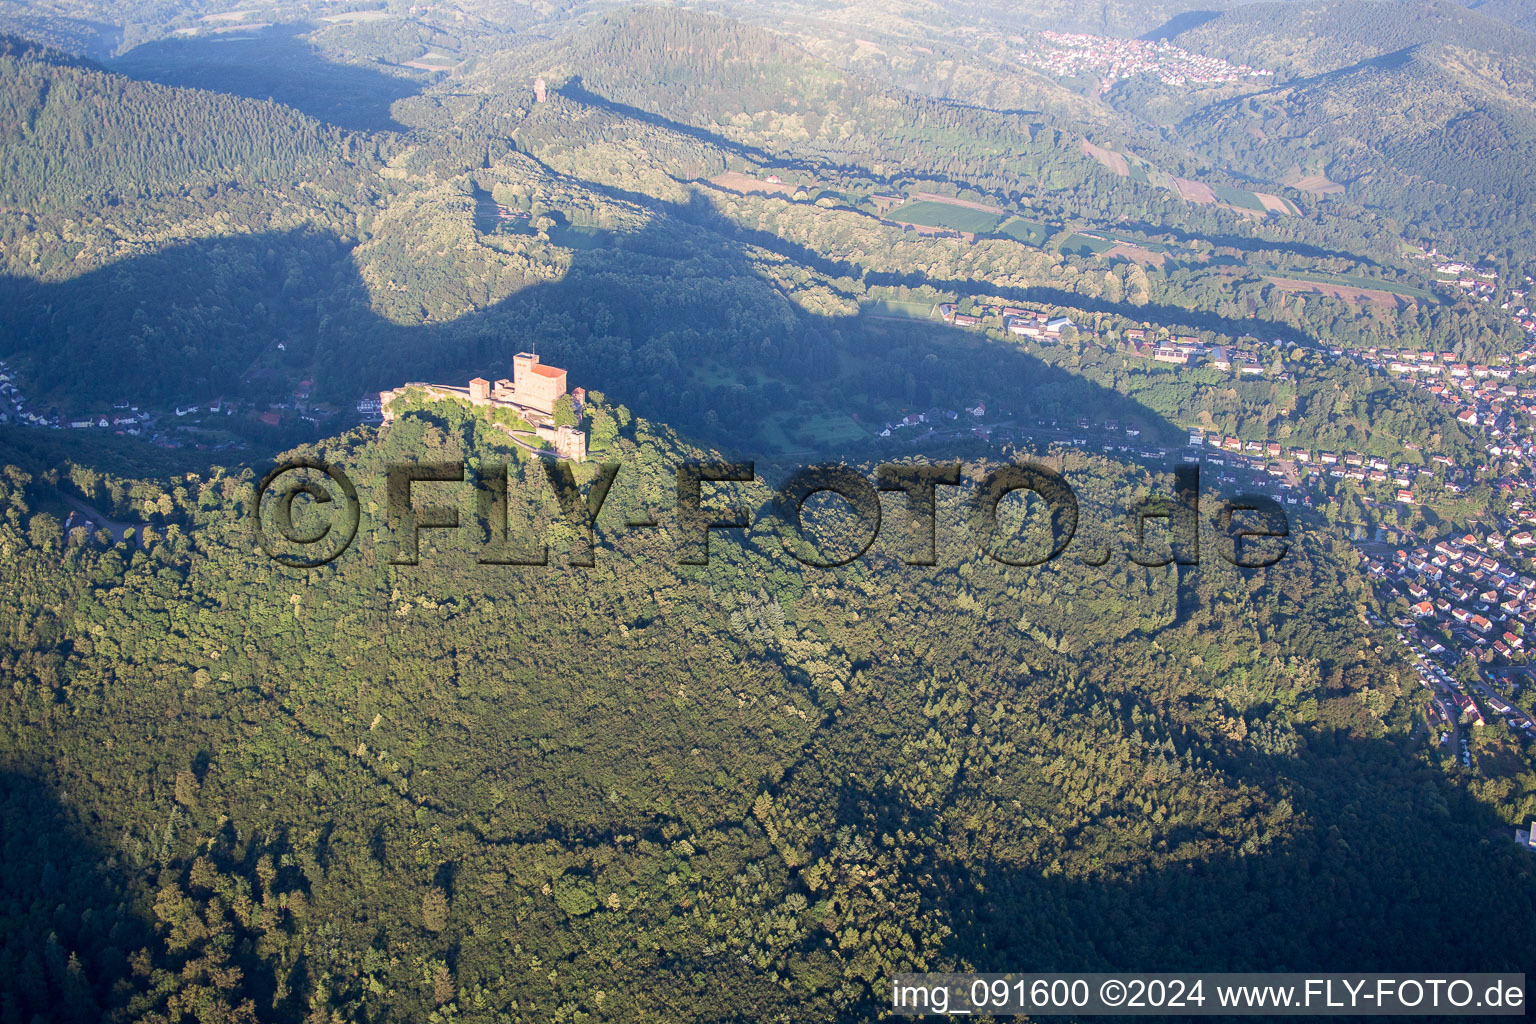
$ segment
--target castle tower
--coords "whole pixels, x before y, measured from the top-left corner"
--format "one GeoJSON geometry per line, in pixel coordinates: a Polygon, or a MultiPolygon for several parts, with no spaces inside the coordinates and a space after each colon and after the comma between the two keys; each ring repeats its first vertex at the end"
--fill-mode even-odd
{"type": "Polygon", "coordinates": [[[536,103],[545,103],[547,100],[547,88],[545,80],[541,77],[535,79],[534,88],[534,95],[536,103]]]}
{"type": "Polygon", "coordinates": [[[553,415],[555,401],[566,393],[567,375],[566,370],[541,364],[537,355],[533,353],[523,352],[515,355],[513,361],[513,384],[516,403],[534,409],[547,415],[553,415]]]}
{"type": "Polygon", "coordinates": [[[490,382],[483,378],[477,377],[468,381],[468,389],[470,401],[474,404],[487,404],[490,396],[490,382]]]}

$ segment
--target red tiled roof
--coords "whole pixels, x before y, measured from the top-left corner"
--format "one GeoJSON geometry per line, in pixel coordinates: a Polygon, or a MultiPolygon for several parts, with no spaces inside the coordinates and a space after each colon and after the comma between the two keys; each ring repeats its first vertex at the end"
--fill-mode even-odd
{"type": "Polygon", "coordinates": [[[566,371],[562,369],[540,364],[536,364],[530,367],[531,371],[545,377],[552,378],[557,378],[565,375],[566,371]]]}

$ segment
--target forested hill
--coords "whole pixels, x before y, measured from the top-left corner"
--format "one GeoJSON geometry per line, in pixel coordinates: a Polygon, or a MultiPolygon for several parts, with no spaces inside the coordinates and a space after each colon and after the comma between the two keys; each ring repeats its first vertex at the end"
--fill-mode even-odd
{"type": "Polygon", "coordinates": [[[1329,3],[1304,5],[1262,4],[1226,15],[1178,37],[1180,45],[1280,69],[1299,76],[1261,92],[1208,106],[1187,119],[1179,131],[1214,162],[1269,181],[1319,173],[1346,187],[1350,199],[1394,217],[1415,237],[1487,251],[1517,249],[1536,229],[1531,213],[1536,195],[1528,169],[1536,155],[1536,37],[1452,4],[1329,3]]]}
{"type": "Polygon", "coordinates": [[[179,193],[237,181],[247,188],[270,184],[289,185],[331,179],[356,163],[375,159],[375,142],[343,133],[278,104],[198,90],[173,88],[136,81],[10,37],[0,37],[0,204],[34,210],[74,204],[89,196],[101,201],[150,194],[179,193]]]}
{"type": "Polygon", "coordinates": [[[1532,56],[1536,38],[1512,28],[1509,23],[1447,0],[1305,0],[1301,2],[1274,1],[1240,6],[1173,35],[1170,41],[1191,51],[1274,69],[1281,80],[1323,74],[1430,42],[1491,54],[1532,56]]]}
{"type": "Polygon", "coordinates": [[[1099,173],[1081,154],[1076,133],[1042,129],[1024,117],[915,95],[834,67],[772,32],[718,17],[673,9],[641,8],[610,15],[555,47],[496,60],[470,78],[471,84],[489,92],[524,86],[536,73],[576,98],[650,116],[732,143],[746,154],[792,162],[858,167],[878,177],[900,172],[964,181],[980,188],[1065,187],[1099,173]]]}
{"type": "MultiPolygon", "coordinates": [[[[63,485],[134,510],[145,546],[107,545],[61,530],[37,466],[0,471],[5,699],[0,704],[0,835],[7,868],[0,880],[0,976],[19,1019],[63,1005],[78,1019],[181,1019],[303,1021],[319,1009],[351,1020],[643,1020],[876,1019],[890,971],[921,969],[1388,969],[1411,962],[1504,971],[1530,963],[1535,861],[1489,833],[1531,793],[1528,784],[1471,795],[1407,747],[1418,689],[1412,670],[1359,617],[1371,600],[1340,537],[1309,522],[1272,570],[1239,573],[1213,554],[1192,567],[1086,566],[1079,558],[1109,541],[1127,503],[1167,483],[1101,457],[1069,455],[1061,467],[1082,501],[1083,525],[1069,555],[1036,569],[1006,568],[982,555],[961,521],[964,504],[944,498],[935,567],[911,566],[897,517],[868,556],[840,570],[813,570],[790,559],[772,533],[714,534],[709,567],[678,565],[672,494],[679,460],[709,455],[617,410],[598,456],[621,467],[599,518],[592,569],[566,564],[581,533],[562,521],[543,467],[460,406],[443,403],[296,453],[340,464],[358,485],[365,516],[354,548],[316,572],[285,571],[252,547],[252,468],[133,481],[68,466],[63,485]],[[420,566],[400,566],[380,508],[386,464],[468,458],[478,470],[510,462],[507,513],[520,546],[530,530],[550,541],[548,566],[480,565],[467,531],[424,533],[420,566]],[[657,513],[665,532],[624,528],[639,509],[657,513]]],[[[473,488],[422,485],[473,522],[473,488]]],[[[759,508],[768,490],[751,482],[717,498],[759,508]]]]}
{"type": "MultiPolygon", "coordinates": [[[[0,1022],[143,1024],[880,1020],[891,973],[906,970],[1506,970],[1536,962],[1536,860],[1507,839],[1536,809],[1530,751],[1492,719],[1461,760],[1426,716],[1422,673],[1386,623],[1405,608],[1360,572],[1361,554],[1504,529],[1523,492],[1494,411],[1529,397],[1506,356],[1531,343],[1513,308],[1531,246],[1489,257],[1485,290],[1436,283],[1410,243],[1434,226],[1480,238],[1530,230],[1529,186],[1508,174],[1531,126],[1520,52],[1391,27],[1359,52],[1310,52],[1307,74],[1201,94],[1205,110],[1167,132],[1164,154],[1086,153],[1073,113],[918,96],[899,82],[949,61],[918,40],[984,41],[987,76],[1020,64],[1016,35],[1039,17],[1098,31],[1153,31],[1170,0],[890,3],[915,40],[896,76],[870,78],[773,31],[694,11],[467,0],[466,9],[391,1],[320,28],[315,9],[260,8],[274,33],[167,0],[136,1],[121,74],[9,40],[0,51],[0,519],[0,1022]],[[964,460],[963,482],[940,490],[932,565],[893,492],[867,551],[835,569],[802,565],[761,518],[791,466],[836,458],[871,482],[880,462],[964,460]],[[508,376],[529,349],[581,388],[588,460],[552,462],[517,417],[407,389],[388,426],[357,425],[381,387],[508,376]],[[332,464],[357,484],[359,531],[333,563],[291,571],[264,554],[287,489],[256,490],[273,464],[292,458],[332,464]],[[1002,540],[976,531],[975,503],[986,470],[1030,459],[1062,472],[1081,505],[1070,549],[1030,566],[1053,536],[1022,492],[1001,506],[1002,540]],[[1162,564],[1161,526],[1133,541],[1132,504],[1170,492],[1173,466],[1208,451],[1199,564],[1162,564]],[[679,466],[754,456],[759,477],[702,488],[707,510],[751,512],[753,530],[711,532],[708,564],[683,564],[679,466]],[[1288,499],[1288,552],[1265,570],[1235,569],[1222,502],[1254,489],[1288,499]],[[463,529],[425,529],[412,566],[389,519],[388,471],[403,464],[465,466],[464,481],[421,481],[413,505],[457,510],[463,529]],[[1348,197],[1178,186],[1294,163],[1340,175],[1348,197]],[[1433,352],[1420,367],[1477,366],[1479,422],[1381,348],[1433,352]],[[295,108],[133,78],[264,91],[287,62],[295,108]],[[505,544],[481,546],[484,506],[504,505],[505,544]],[[1208,354],[1205,366],[1155,357],[1165,343],[1208,354]],[[90,506],[114,529],[79,525],[90,506]]],[[[868,535],[837,499],[807,501],[808,531],[844,556],[868,535]]],[[[1091,75],[1049,82],[1124,119],[1091,75]]],[[[327,505],[302,499],[289,537],[313,537],[327,505]]],[[[83,18],[114,0],[49,0],[83,18]]]]}
{"type": "Polygon", "coordinates": [[[1528,203],[1526,171],[1536,145],[1536,93],[1525,93],[1535,84],[1536,63],[1513,57],[1477,56],[1440,44],[1424,44],[1298,85],[1224,104],[1196,117],[1191,123],[1203,129],[1218,152],[1278,176],[1292,163],[1323,158],[1330,177],[1346,183],[1385,171],[1404,175],[1397,182],[1407,194],[1418,181],[1477,191],[1500,203],[1528,203]],[[1269,145],[1257,148],[1244,143],[1258,132],[1269,145]]]}
{"type": "Polygon", "coordinates": [[[1536,32],[1536,7],[1524,0],[1469,0],[1468,6],[1480,13],[1499,18],[1528,32],[1536,32]]]}

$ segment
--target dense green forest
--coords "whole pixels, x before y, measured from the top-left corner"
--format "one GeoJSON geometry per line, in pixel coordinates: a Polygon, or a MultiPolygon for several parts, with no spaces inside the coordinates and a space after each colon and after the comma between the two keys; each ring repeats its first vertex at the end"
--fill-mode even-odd
{"type": "MultiPolygon", "coordinates": [[[[7,407],[69,418],[143,407],[152,443],[103,431],[0,425],[0,1022],[870,1020],[890,975],[903,970],[1522,970],[1535,959],[1536,861],[1508,839],[1536,814],[1536,769],[1515,731],[1494,717],[1473,770],[1435,748],[1420,681],[1344,532],[1363,523],[1448,538],[1513,508],[1456,405],[1354,357],[1372,347],[1426,349],[1491,363],[1532,343],[1509,312],[1532,270],[1530,44],[1514,4],[1131,3],[753,4],[699,10],[490,0],[445,8],[391,0],[354,10],[294,0],[238,12],[219,3],[60,1],[1,10],[0,135],[0,343],[7,407]],[[1452,512],[1392,504],[1392,487],[1327,483],[1291,513],[1287,555],[1266,570],[1235,569],[1218,511],[1231,488],[1203,477],[1200,564],[1140,565],[1130,510],[1167,490],[1189,429],[1406,464],[1422,496],[1453,504],[1443,458],[1465,472],[1452,512]],[[960,462],[961,485],[940,488],[935,565],[922,565],[900,493],[882,495],[882,530],[865,555],[835,569],[807,567],[769,516],[774,491],[798,465],[827,459],[873,479],[885,462],[960,462]],[[529,348],[585,390],[590,461],[550,463],[462,405],[411,395],[389,426],[360,425],[356,401],[406,382],[497,379],[529,348]],[[1046,77],[1018,63],[1017,39],[1045,27],[1154,37],[1279,71],[1274,81],[1183,96],[1046,77]],[[265,554],[256,484],[274,463],[299,457],[338,465],[359,487],[359,534],[332,564],[288,570],[265,554]],[[1030,568],[993,557],[1048,544],[1038,499],[1004,501],[1001,539],[977,532],[974,505],[989,469],[1035,459],[1068,479],[1081,508],[1065,555],[1030,568]],[[676,472],[693,460],[754,460],[755,479],[703,489],[707,508],[750,515],[751,531],[713,530],[709,565],[691,565],[676,472]],[[463,461],[465,482],[417,484],[417,506],[452,505],[462,526],[422,532],[419,564],[406,564],[385,494],[390,465],[463,461]],[[1132,346],[1136,335],[1251,350],[1261,373],[1158,364],[1132,346]],[[1489,302],[1438,285],[1410,254],[1425,242],[1498,272],[1489,302]],[[1285,196],[1286,212],[1182,199],[1147,173],[1285,196]],[[487,554],[482,488],[505,472],[508,538],[487,554]],[[1048,342],[1008,332],[1007,306],[1074,321],[1048,342]],[[942,430],[920,446],[881,427],[919,413],[942,430]],[[1285,280],[1381,288],[1376,299],[1306,292],[1285,280]],[[194,433],[177,409],[217,401],[229,413],[194,433]],[[1084,151],[1085,139],[1136,161],[1124,177],[1084,151]],[[1323,173],[1345,189],[1323,196],[1280,184],[1323,173]],[[944,303],[982,320],[967,331],[938,317],[944,303]]],[[[836,498],[807,503],[807,533],[839,553],[867,528],[836,498]]]]}
{"type": "MultiPolygon", "coordinates": [[[[238,100],[133,82],[48,54],[18,57],[3,85],[20,109],[54,75],[47,96],[81,88],[119,90],[121,107],[143,112],[126,146],[77,147],[59,132],[12,140],[17,164],[58,168],[57,181],[114,182],[109,216],[65,187],[7,218],[7,335],[35,397],[60,404],[203,401],[240,389],[248,399],[278,400],[303,376],[336,408],[400,380],[505,373],[509,335],[533,342],[601,390],[628,383],[635,408],[728,445],[801,447],[753,415],[853,415],[874,425],[914,406],[956,405],[982,398],[1056,417],[1089,394],[1067,374],[1041,381],[1012,344],[964,345],[939,328],[861,317],[864,303],[897,295],[935,302],[968,295],[1040,302],[1119,328],[1146,322],[1194,328],[1220,341],[1261,333],[1354,346],[1437,343],[1477,359],[1521,344],[1519,330],[1473,306],[1424,300],[1391,310],[1278,292],[1266,273],[1362,270],[1360,259],[1318,248],[1285,225],[1293,239],[1141,235],[1171,257],[1161,266],[1116,261],[997,234],[974,242],[916,237],[883,223],[867,197],[895,184],[879,171],[887,124],[910,123],[930,148],[962,128],[982,145],[901,165],[909,184],[997,202],[983,182],[961,188],[942,179],[947,169],[968,174],[999,146],[1039,165],[987,170],[1031,215],[1053,212],[1072,234],[1065,202],[1091,206],[1124,186],[1074,149],[1073,137],[1010,117],[902,95],[832,68],[761,31],[685,13],[637,12],[582,30],[572,42],[517,52],[517,68],[552,68],[549,102],[533,104],[526,78],[491,60],[473,74],[500,89],[435,91],[394,106],[411,137],[345,134],[289,112],[287,122],[242,119],[244,148],[268,155],[273,169],[233,152],[188,153],[161,106],[189,103],[194,121],[238,100]],[[863,164],[826,164],[798,143],[772,159],[805,160],[820,178],[814,202],[735,194],[708,179],[769,158],[753,146],[796,135],[749,124],[734,140],[721,135],[792,83],[803,109],[824,106],[836,115],[817,131],[863,164]],[[524,232],[490,230],[479,211],[490,202],[528,214],[524,232]],[[1034,194],[1025,176],[1050,166],[1075,185],[1034,194]],[[836,129],[837,117],[886,110],[853,136],[836,129]],[[558,67],[580,68],[562,87],[558,67]],[[200,169],[186,182],[184,156],[200,169]]],[[[1192,225],[1194,214],[1161,194],[1140,212],[1192,225]]],[[[1335,419],[1295,435],[1329,445],[1348,425],[1335,419]]],[[[1393,387],[1380,378],[1358,382],[1386,403],[1393,387]]],[[[1366,262],[1363,269],[1391,281],[1403,271],[1366,262]]],[[[1158,409],[1186,425],[1188,402],[1158,409]]]]}
{"type": "MultiPolygon", "coordinates": [[[[338,438],[306,453],[342,463],[361,488],[363,527],[354,549],[321,571],[285,571],[250,548],[251,470],[179,475],[143,501],[143,546],[98,546],[32,507],[44,479],[13,466],[5,475],[6,607],[6,932],[7,1014],[156,1020],[363,1019],[715,1019],[751,1005],[753,1019],[874,1015],[877,986],[890,970],[1012,964],[1044,969],[1386,968],[1427,959],[1450,966],[1515,969],[1527,961],[1533,864],[1516,848],[1484,840],[1495,814],[1414,754],[1412,674],[1355,617],[1370,602],[1340,541],[1309,525],[1277,567],[1245,574],[1208,554],[1199,566],[1143,570],[1118,558],[1095,570],[1070,557],[1030,570],[1008,569],[975,552],[955,502],[941,502],[937,567],[907,566],[899,528],[864,560],[837,571],[801,567],[766,533],[715,535],[708,568],[677,566],[677,538],[623,528],[636,509],[671,518],[672,471],[695,451],[641,420],[613,442],[620,473],[599,518],[594,569],[564,567],[572,543],[540,466],[451,408],[338,438]],[[420,566],[397,568],[383,508],[382,466],[399,458],[511,465],[509,521],[552,540],[548,567],[476,566],[471,534],[424,533],[420,566]]],[[[1082,501],[1085,543],[1118,545],[1115,514],[1157,481],[1100,459],[1074,457],[1062,467],[1082,501]]],[[[1536,812],[1536,777],[1526,776],[1503,814],[1536,812]]],[[[751,484],[736,498],[760,509],[765,492],[751,484]]]]}
{"type": "Polygon", "coordinates": [[[212,186],[239,180],[248,187],[280,182],[289,184],[330,177],[352,162],[372,158],[373,146],[344,137],[277,104],[251,102],[214,93],[173,90],[106,74],[87,65],[67,63],[9,36],[0,39],[0,124],[7,126],[0,138],[2,201],[36,210],[88,198],[100,204],[147,193],[212,186]]]}
{"type": "Polygon", "coordinates": [[[1240,8],[1179,35],[1176,40],[1192,49],[1258,63],[1282,75],[1271,89],[1214,104],[1193,114],[1179,127],[1212,161],[1260,178],[1279,181],[1294,170],[1320,174],[1347,187],[1348,199],[1389,214],[1420,239],[1501,253],[1527,247],[1532,234],[1529,166],[1536,146],[1536,110],[1531,100],[1536,73],[1536,36],[1450,2],[1401,3],[1375,1],[1351,4],[1266,4],[1240,8]]]}

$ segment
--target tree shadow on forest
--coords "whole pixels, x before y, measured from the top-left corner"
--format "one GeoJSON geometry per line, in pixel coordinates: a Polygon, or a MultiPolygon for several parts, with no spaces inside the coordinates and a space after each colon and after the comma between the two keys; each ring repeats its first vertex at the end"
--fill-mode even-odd
{"type": "Polygon", "coordinates": [[[647,228],[629,235],[594,231],[561,279],[529,285],[480,310],[444,322],[402,326],[377,313],[348,248],[327,235],[301,231],[194,241],[57,283],[0,278],[0,324],[27,379],[52,382],[59,408],[93,409],[123,400],[159,408],[217,397],[282,400],[300,377],[313,377],[315,395],[348,409],[358,397],[414,379],[448,383],[510,375],[513,354],[536,347],[543,361],[569,369],[571,385],[599,391],[708,444],[748,454],[764,449],[765,422],[772,417],[813,425],[791,447],[841,452],[855,435],[869,442],[885,418],[936,410],[960,433],[965,408],[981,399],[1021,416],[1110,419],[1141,428],[1148,441],[1178,436],[1165,418],[1133,399],[1028,354],[1016,345],[944,325],[936,319],[813,314],[790,300],[770,277],[786,274],[777,261],[816,261],[827,273],[848,269],[773,236],[726,223],[699,197],[691,204],[663,205],[647,228]]]}
{"type": "MultiPolygon", "coordinates": [[[[58,283],[0,277],[0,326],[31,381],[50,383],[53,392],[31,397],[87,413],[122,400],[160,408],[224,396],[258,404],[289,401],[299,380],[313,378],[313,396],[348,411],[359,397],[414,379],[450,383],[510,376],[512,355],[535,347],[545,361],[569,369],[571,385],[598,390],[707,444],[738,452],[839,452],[876,439],[886,422],[936,410],[955,439],[968,436],[964,410],[979,402],[1017,419],[1115,421],[1141,430],[1147,442],[1173,443],[1180,433],[1160,413],[1103,385],[1030,355],[1014,343],[942,324],[935,316],[809,311],[848,302],[870,286],[942,291],[1243,336],[1297,337],[1289,325],[1167,306],[1108,302],[1049,287],[1001,287],[983,280],[871,271],[721,215],[701,192],[676,204],[593,185],[610,198],[643,205],[651,217],[643,229],[625,233],[573,224],[561,213],[550,236],[570,247],[570,269],[557,280],[532,282],[492,303],[451,268],[391,262],[379,303],[414,292],[437,307],[395,305],[392,316],[426,321],[408,325],[381,315],[348,245],[330,235],[306,230],[194,240],[58,283]],[[834,298],[803,278],[802,266],[833,280],[854,282],[848,294],[834,298]]],[[[480,194],[473,220],[487,228],[486,196],[480,194]]]]}
{"type": "Polygon", "coordinates": [[[103,410],[120,401],[159,408],[221,396],[282,400],[311,363],[321,318],[337,300],[367,301],[350,260],[350,248],[328,234],[299,231],[206,239],[165,249],[60,282],[0,276],[6,356],[21,352],[31,368],[26,400],[37,411],[56,405],[84,412],[103,410]]]}
{"type": "Polygon", "coordinates": [[[1180,13],[1157,28],[1140,37],[1142,41],[1155,42],[1166,39],[1172,40],[1181,33],[1193,30],[1222,16],[1225,12],[1214,10],[1191,10],[1180,13]]]}
{"type": "MultiPolygon", "coordinates": [[[[869,417],[962,408],[983,399],[1024,417],[1117,419],[1166,441],[1177,434],[1163,417],[1130,398],[1025,354],[1018,346],[941,324],[937,319],[813,314],[786,299],[768,276],[795,278],[795,266],[808,266],[831,278],[1071,308],[1242,336],[1295,337],[1287,325],[1163,306],[1106,302],[1047,287],[1001,287],[984,281],[865,271],[768,232],[734,224],[697,193],[686,203],[649,203],[654,219],[639,233],[586,233],[562,279],[529,285],[478,311],[445,322],[406,327],[379,316],[347,245],[330,235],[309,231],[215,238],[173,246],[62,282],[0,277],[8,352],[23,355],[33,380],[54,385],[32,399],[87,413],[123,400],[162,407],[225,396],[263,403],[289,400],[295,382],[313,376],[315,394],[346,408],[365,393],[411,380],[453,381],[510,375],[511,354],[536,345],[546,361],[570,368],[572,384],[603,390],[647,416],[682,427],[711,443],[727,443],[725,425],[796,410],[839,417],[851,412],[870,428],[869,417]]],[[[443,285],[421,278],[415,285],[424,294],[443,285]]],[[[458,301],[474,302],[465,287],[458,301]]]]}
{"type": "MultiPolygon", "coordinates": [[[[933,871],[933,900],[949,903],[957,929],[945,943],[945,960],[970,963],[977,971],[1407,971],[1435,963],[1437,970],[1522,971],[1536,958],[1536,941],[1526,924],[1536,911],[1536,860],[1515,845],[1508,826],[1489,808],[1392,741],[1318,730],[1299,754],[1221,763],[1216,767],[1271,789],[1281,777],[1298,826],[1290,839],[1258,849],[1203,857],[1191,851],[1212,838],[1199,824],[1174,831],[1147,853],[1165,857],[1186,843],[1188,852],[1163,869],[1126,869],[1110,880],[1070,880],[1043,863],[1021,866],[966,849],[933,851],[923,870],[933,871]]],[[[841,795],[839,820],[868,823],[873,812],[875,830],[922,830],[938,821],[933,812],[912,808],[898,791],[857,789],[841,795]]],[[[1065,844],[1092,844],[1094,829],[1086,829],[1065,844]]],[[[1018,830],[1025,834],[1050,825],[1036,821],[1018,830]]]]}
{"type": "MultiPolygon", "coordinates": [[[[1217,248],[1231,248],[1245,254],[1276,251],[1311,259],[1335,259],[1356,262],[1366,266],[1379,267],[1381,263],[1373,257],[1291,240],[1285,241],[1255,237],[1197,232],[1169,225],[1131,221],[1125,221],[1123,227],[1150,237],[1165,236],[1179,242],[1205,242],[1217,248]]],[[[1225,172],[1246,181],[1260,191],[1274,191],[1275,182],[1247,176],[1229,168],[1225,172]]],[[[1113,228],[1104,228],[1103,232],[1114,233],[1113,228]]]]}
{"type": "MultiPolygon", "coordinates": [[[[174,885],[191,858],[181,859],[173,866],[101,843],[42,780],[14,771],[0,771],[0,849],[6,869],[0,873],[0,1020],[112,1020],[133,999],[152,993],[161,1000],[167,992],[164,970],[222,945],[196,924],[183,934],[192,946],[167,945],[147,909],[155,901],[156,886],[174,885]]],[[[259,955],[248,933],[221,951],[219,972],[236,967],[240,984],[213,997],[234,1004],[250,999],[272,1019],[302,1020],[303,963],[287,972],[299,990],[282,997],[273,964],[259,955]]],[[[235,827],[221,815],[216,844],[224,850],[247,846],[243,861],[224,866],[260,891],[260,853],[277,853],[280,864],[291,850],[285,827],[278,826],[267,844],[241,843],[235,827]]],[[[299,866],[284,862],[274,874],[284,892],[304,889],[299,866]]],[[[170,916],[196,921],[218,902],[216,897],[208,906],[169,908],[170,916]]],[[[206,750],[193,758],[194,775],[208,756],[206,750]]],[[[189,888],[194,903],[207,897],[193,883],[189,888]]]]}
{"type": "Polygon", "coordinates": [[[390,113],[393,102],[421,93],[423,82],[355,64],[332,61],[303,38],[311,26],[281,23],[248,32],[165,39],[143,44],[104,64],[107,69],[134,78],[166,85],[207,89],[257,99],[272,99],[339,128],[361,131],[402,129],[390,113]]]}
{"type": "Polygon", "coordinates": [[[589,90],[580,75],[574,75],[556,90],[558,94],[575,103],[608,111],[623,118],[637,121],[702,142],[738,157],[758,162],[780,163],[778,156],[760,148],[739,143],[711,131],[671,119],[656,113],[611,99],[589,90]]]}
{"type": "Polygon", "coordinates": [[[149,923],[129,908],[129,883],[118,853],[101,849],[85,836],[45,784],[21,774],[5,770],[0,773],[0,843],[5,869],[0,872],[0,1017],[9,1020],[50,1019],[87,1020],[101,1018],[103,1009],[113,1003],[113,984],[130,976],[129,957],[154,938],[149,923]]]}
{"type": "MultiPolygon", "coordinates": [[[[943,920],[953,931],[939,945],[935,970],[963,963],[978,971],[1413,971],[1522,971],[1536,956],[1536,940],[1526,926],[1536,910],[1536,859],[1494,834],[1505,829],[1492,812],[1392,741],[1316,730],[1298,755],[1216,763],[1217,769],[1273,790],[1279,777],[1294,808],[1291,838],[1244,852],[1202,856],[1177,847],[1212,841],[1202,824],[1173,830],[1147,851],[1150,858],[1178,852],[1166,867],[1120,870],[1113,879],[1070,879],[1043,864],[1000,860],[974,844],[974,835],[951,833],[951,843],[919,849],[900,872],[924,892],[921,913],[911,908],[897,924],[932,942],[931,924],[943,920]]],[[[149,922],[132,908],[147,905],[149,876],[135,877],[120,863],[125,855],[90,840],[45,784],[21,773],[0,773],[0,844],[7,870],[0,873],[0,1007],[9,1019],[97,1019],[150,983],[132,967],[141,949],[163,946],[149,922]]],[[[809,852],[812,861],[845,844],[844,859],[866,859],[878,852],[878,835],[930,835],[954,828],[953,816],[930,805],[915,807],[899,789],[846,782],[834,791],[836,827],[809,852]]],[[[307,1013],[303,965],[294,968],[293,991],[275,1005],[273,966],[244,942],[235,950],[242,980],[223,995],[235,1003],[251,998],[269,1020],[298,1022],[307,1013]]],[[[740,964],[673,952],[654,965],[660,977],[694,978],[724,969],[742,976],[740,964]]],[[[252,855],[220,868],[255,885],[260,869],[252,855]]],[[[1021,837],[1049,825],[1027,807],[1019,811],[1021,837]]],[[[1094,842],[1095,828],[1065,840],[1067,849],[1094,842]]],[[[434,884],[452,888],[451,871],[438,870],[434,884]]],[[[355,858],[360,851],[347,846],[326,857],[355,858]]],[[[857,752],[878,739],[866,735],[849,749],[857,752]]],[[[843,728],[865,730],[855,713],[843,728]]],[[[876,985],[873,1004],[889,997],[876,985]]],[[[980,832],[1008,833],[995,823],[980,832]]],[[[739,983],[760,976],[749,967],[739,983]]]]}

